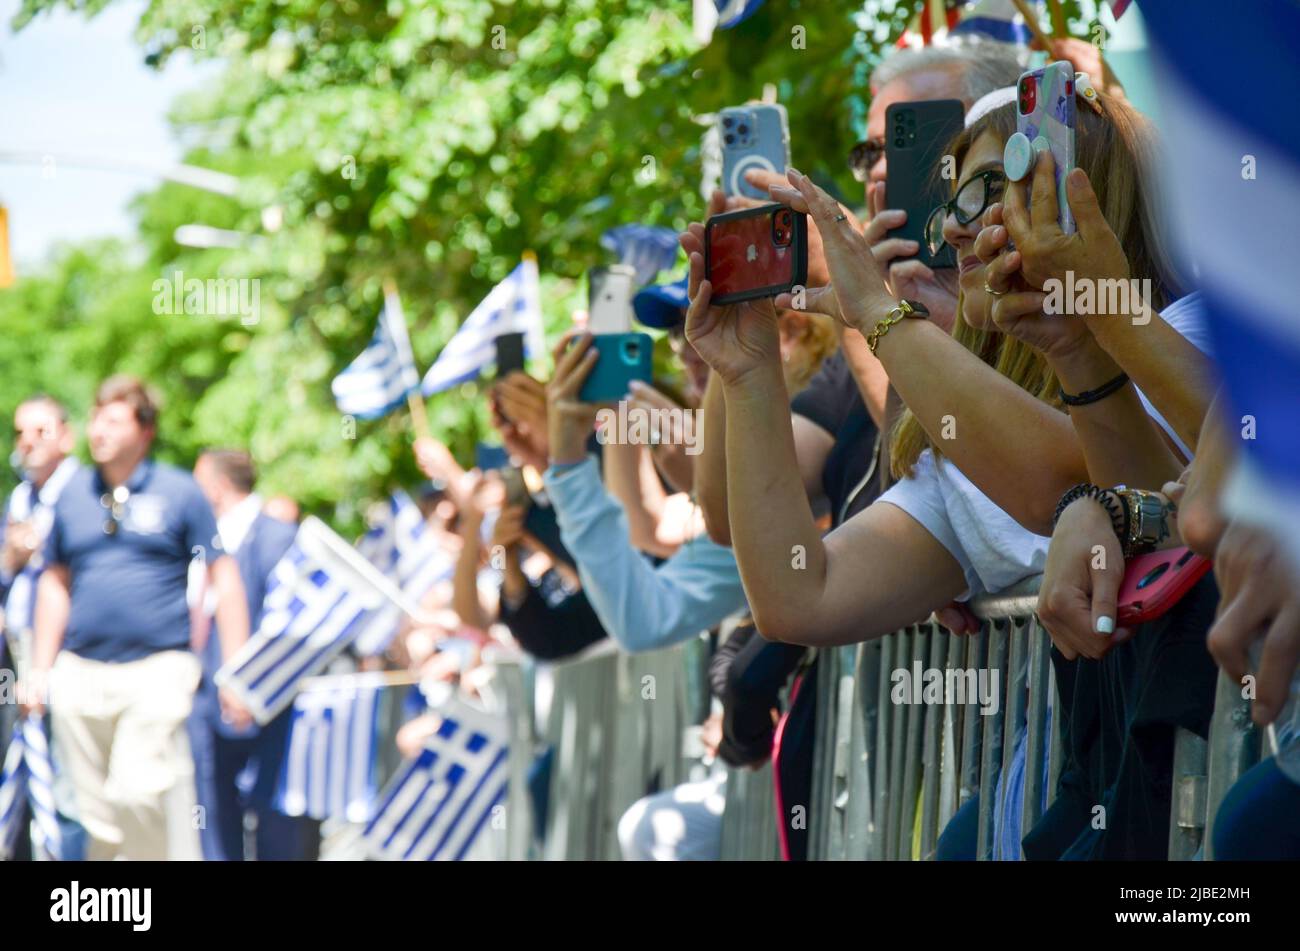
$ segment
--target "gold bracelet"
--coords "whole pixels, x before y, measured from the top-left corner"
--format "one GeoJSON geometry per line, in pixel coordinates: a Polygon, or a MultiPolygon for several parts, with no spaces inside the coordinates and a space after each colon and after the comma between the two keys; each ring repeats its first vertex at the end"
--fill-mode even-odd
{"type": "Polygon", "coordinates": [[[912,316],[921,317],[928,316],[928,311],[914,306],[910,301],[902,300],[880,321],[866,338],[870,351],[875,354],[880,339],[896,324],[905,318],[912,316]]]}

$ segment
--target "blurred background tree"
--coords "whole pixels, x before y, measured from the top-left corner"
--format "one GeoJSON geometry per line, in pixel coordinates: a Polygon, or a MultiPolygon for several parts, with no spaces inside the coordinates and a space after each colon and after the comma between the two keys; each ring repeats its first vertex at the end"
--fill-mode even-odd
{"type": "MultiPolygon", "coordinates": [[[[843,158],[862,132],[869,68],[909,22],[920,0],[847,4],[770,0],[751,18],[701,48],[691,35],[689,0],[438,0],[434,2],[343,0],[153,0],[138,25],[141,55],[156,65],[177,54],[216,59],[224,66],[220,80],[176,102],[171,119],[191,163],[237,175],[243,186],[234,200],[167,183],[137,199],[138,245],[104,242],[58,251],[45,270],[0,293],[0,410],[7,413],[27,391],[49,390],[85,408],[96,381],[114,370],[141,373],[166,397],[160,456],[187,466],[203,444],[247,445],[260,463],[264,491],[289,493],[344,531],[356,530],[362,505],[396,485],[417,482],[406,412],[350,430],[332,402],[329,381],[366,345],[381,306],[383,279],[393,277],[401,291],[419,368],[425,370],[473,306],[532,248],[539,258],[548,335],[560,333],[584,298],[583,273],[612,258],[598,243],[605,229],[632,221],[680,229],[702,213],[700,147],[710,113],[760,96],[769,83],[789,110],[794,163],[860,202],[843,158]],[[179,272],[186,278],[255,278],[260,284],[260,322],[153,313],[153,283],[179,272]],[[175,228],[193,221],[248,234],[241,248],[198,250],[176,244],[175,228]],[[268,232],[266,208],[283,221],[268,232]]],[[[476,441],[489,435],[481,385],[473,382],[428,401],[432,427],[468,465],[476,441]]],[[[96,14],[109,0],[24,0],[17,27],[57,5],[96,14]]]]}

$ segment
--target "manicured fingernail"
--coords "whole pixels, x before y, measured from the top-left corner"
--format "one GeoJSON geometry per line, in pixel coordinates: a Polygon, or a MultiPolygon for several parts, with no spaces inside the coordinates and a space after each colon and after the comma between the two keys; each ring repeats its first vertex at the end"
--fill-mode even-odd
{"type": "Polygon", "coordinates": [[[789,172],[793,173],[796,177],[801,178],[806,177],[798,169],[793,166],[788,167],[789,172]]]}
{"type": "Polygon", "coordinates": [[[1097,633],[1108,635],[1113,633],[1115,628],[1115,623],[1114,619],[1108,616],[1102,616],[1097,619],[1096,626],[1097,633]]]}

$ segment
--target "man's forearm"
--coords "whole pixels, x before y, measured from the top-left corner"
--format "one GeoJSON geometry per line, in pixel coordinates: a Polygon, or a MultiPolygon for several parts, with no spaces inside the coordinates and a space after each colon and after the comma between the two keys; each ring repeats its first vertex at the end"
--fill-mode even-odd
{"type": "Polygon", "coordinates": [[[31,665],[33,670],[48,671],[52,666],[60,650],[70,614],[70,586],[67,568],[53,564],[42,573],[37,586],[31,665]]]}

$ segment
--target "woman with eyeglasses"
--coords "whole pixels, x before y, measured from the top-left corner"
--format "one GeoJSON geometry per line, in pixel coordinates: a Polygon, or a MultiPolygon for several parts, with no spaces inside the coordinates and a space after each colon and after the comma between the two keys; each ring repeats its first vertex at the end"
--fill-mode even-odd
{"type": "MultiPolygon", "coordinates": [[[[916,621],[954,600],[1001,590],[1042,570],[1056,504],[1068,488],[1087,479],[1098,432],[1107,431],[1110,451],[1098,457],[1132,483],[1158,485],[1179,467],[1169,426],[1159,427],[1133,385],[1111,385],[1097,428],[1078,427],[1061,407],[1071,397],[1087,397],[1117,378],[1114,359],[1096,343],[1087,321],[1043,315],[1044,292],[1012,283],[1022,262],[1011,253],[986,268],[975,247],[986,212],[1003,196],[1002,153],[1015,126],[1013,103],[978,116],[947,151],[958,160],[958,188],[941,215],[943,239],[956,248],[961,301],[951,336],[923,318],[914,303],[892,299],[876,268],[861,266],[871,250],[827,194],[792,169],[789,188],[772,188],[773,198],[810,213],[825,245],[833,286],[807,293],[808,308],[829,313],[864,335],[908,409],[892,434],[892,466],[901,482],[825,539],[818,534],[795,467],[789,420],[772,366],[772,306],[763,302],[713,309],[699,256],[692,255],[692,300],[687,336],[725,384],[728,489],[732,540],[756,621],[764,636],[819,647],[872,639],[916,621]]],[[[1102,220],[1118,238],[1130,276],[1149,280],[1151,307],[1164,310],[1177,287],[1168,270],[1158,267],[1150,221],[1139,190],[1145,123],[1123,103],[1110,103],[1103,114],[1079,109],[1077,161],[1097,190],[1095,208],[1074,208],[1080,220],[1102,220]]],[[[1198,336],[1199,308],[1188,305],[1166,314],[1179,331],[1198,336]]]]}

